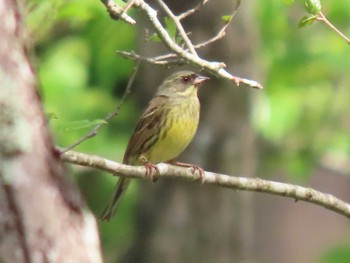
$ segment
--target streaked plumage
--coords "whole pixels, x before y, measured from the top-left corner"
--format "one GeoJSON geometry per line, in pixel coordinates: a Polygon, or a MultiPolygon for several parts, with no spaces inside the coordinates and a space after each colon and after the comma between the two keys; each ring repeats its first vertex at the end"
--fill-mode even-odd
{"type": "MultiPolygon", "coordinates": [[[[197,89],[207,78],[201,76],[189,71],[182,71],[173,74],[165,80],[159,88],[155,96],[149,103],[145,110],[139,119],[137,124],[130,139],[124,156],[123,163],[134,165],[140,165],[148,163],[155,164],[162,162],[167,162],[176,158],[188,145],[192,141],[197,129],[199,118],[200,106],[197,94],[197,89]]],[[[121,197],[125,191],[131,179],[121,177],[118,182],[116,187],[116,191],[111,202],[102,213],[101,220],[109,220],[115,212],[121,197]]]]}

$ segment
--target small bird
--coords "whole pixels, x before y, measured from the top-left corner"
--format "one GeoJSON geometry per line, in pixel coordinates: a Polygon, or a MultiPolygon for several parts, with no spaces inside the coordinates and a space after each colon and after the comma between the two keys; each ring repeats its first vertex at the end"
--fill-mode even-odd
{"type": "MultiPolygon", "coordinates": [[[[202,76],[190,71],[180,71],[171,75],[165,79],[139,119],[130,139],[123,160],[123,164],[136,165],[144,165],[148,174],[152,177],[157,167],[154,165],[163,162],[185,167],[190,167],[198,171],[202,176],[203,170],[197,166],[189,164],[173,161],[182,153],[192,140],[197,130],[199,120],[200,108],[200,104],[197,95],[198,87],[208,80],[208,77],[202,76]]],[[[124,193],[130,182],[130,178],[121,177],[118,181],[115,192],[111,201],[104,210],[100,219],[109,221],[114,214],[124,193]]]]}

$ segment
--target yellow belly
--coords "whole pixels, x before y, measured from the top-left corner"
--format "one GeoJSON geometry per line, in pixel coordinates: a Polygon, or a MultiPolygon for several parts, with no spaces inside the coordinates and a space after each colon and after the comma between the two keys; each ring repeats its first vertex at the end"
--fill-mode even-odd
{"type": "Polygon", "coordinates": [[[149,152],[145,153],[145,156],[148,162],[155,163],[164,162],[169,161],[175,158],[182,153],[192,140],[196,132],[198,126],[199,116],[199,106],[196,102],[191,104],[184,110],[181,106],[182,111],[181,115],[177,114],[174,115],[175,110],[177,113],[179,109],[176,109],[177,105],[169,112],[168,121],[172,119],[172,123],[167,130],[162,133],[157,141],[149,152]]]}

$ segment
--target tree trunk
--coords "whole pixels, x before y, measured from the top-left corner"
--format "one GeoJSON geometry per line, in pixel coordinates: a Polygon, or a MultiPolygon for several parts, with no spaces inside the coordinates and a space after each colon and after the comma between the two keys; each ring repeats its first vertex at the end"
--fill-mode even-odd
{"type": "Polygon", "coordinates": [[[85,205],[78,192],[67,180],[64,176],[64,170],[59,158],[59,154],[55,151],[42,108],[40,98],[35,85],[35,75],[29,61],[25,47],[28,41],[21,12],[23,1],[5,0],[0,3],[0,16],[3,20],[0,24],[1,39],[0,44],[0,77],[1,81],[0,98],[0,237],[0,261],[12,263],[21,262],[102,262],[100,254],[99,240],[95,220],[91,213],[85,210],[85,205]]]}

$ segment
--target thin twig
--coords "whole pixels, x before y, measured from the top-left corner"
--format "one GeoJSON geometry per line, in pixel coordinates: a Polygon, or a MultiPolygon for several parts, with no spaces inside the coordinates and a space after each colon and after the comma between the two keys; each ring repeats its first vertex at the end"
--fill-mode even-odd
{"type": "Polygon", "coordinates": [[[130,0],[127,4],[125,8],[123,8],[121,7],[112,0],[101,0],[101,1],[105,6],[111,17],[112,18],[116,20],[121,19],[128,23],[132,25],[136,25],[136,21],[125,12],[132,6],[132,5],[134,1],[132,0],[130,0]]]}
{"type": "Polygon", "coordinates": [[[209,3],[209,0],[202,0],[201,2],[197,4],[194,8],[188,10],[177,16],[179,20],[182,20],[186,18],[194,13],[199,11],[208,1],[209,3]]]}
{"type": "Polygon", "coordinates": [[[123,9],[123,13],[125,13],[133,6],[134,2],[134,0],[128,0],[128,2],[127,3],[123,9]]]}
{"type": "Polygon", "coordinates": [[[206,46],[221,39],[222,38],[226,35],[226,33],[225,31],[229,24],[225,24],[225,26],[221,28],[217,34],[213,37],[212,38],[205,41],[201,43],[194,45],[195,48],[198,49],[206,46]]]}
{"type": "MultiPolygon", "coordinates": [[[[157,33],[163,42],[171,51],[175,52],[178,57],[186,63],[190,63],[199,67],[204,70],[209,72],[214,75],[231,80],[237,85],[241,83],[246,84],[251,87],[261,89],[263,88],[261,84],[256,81],[248,79],[238,77],[233,75],[224,69],[227,66],[221,62],[210,62],[201,58],[194,52],[193,53],[194,48],[192,44],[188,38],[185,32],[186,37],[184,37],[184,40],[188,39],[188,45],[189,50],[184,49],[175,42],[169,35],[167,31],[160,22],[157,17],[157,11],[152,8],[152,7],[142,0],[131,0],[134,6],[138,7],[146,13],[157,33]]],[[[111,12],[111,9],[108,7],[114,2],[111,0],[101,0],[107,7],[108,11],[111,12]]],[[[170,11],[171,14],[176,17],[178,22],[177,26],[180,33],[182,26],[178,18],[170,11]]],[[[237,8],[241,0],[237,0],[237,8]]],[[[162,63],[167,64],[167,61],[163,61],[162,63]]],[[[157,0],[161,3],[163,1],[157,0]]],[[[212,43],[215,40],[211,40],[212,43]]],[[[149,59],[148,62],[152,62],[149,59]]],[[[168,8],[165,10],[169,10],[168,8]]]]}
{"type": "MultiPolygon", "coordinates": [[[[156,177],[169,177],[180,178],[212,185],[238,190],[269,193],[270,194],[289,197],[295,200],[300,200],[318,205],[350,218],[350,204],[331,195],[310,188],[306,188],[301,186],[260,179],[261,178],[247,178],[209,172],[205,171],[203,175],[193,174],[191,170],[181,167],[173,166],[163,163],[158,165],[156,177]]],[[[61,155],[62,161],[87,167],[96,168],[110,173],[114,175],[122,176],[130,178],[137,178],[148,179],[145,166],[131,166],[119,163],[96,156],[70,151],[61,155]]]]}
{"type": "Polygon", "coordinates": [[[110,113],[104,118],[104,122],[102,122],[97,125],[88,133],[77,141],[71,145],[61,150],[60,149],[60,154],[63,154],[79,145],[86,140],[93,137],[97,134],[99,129],[105,124],[107,123],[113,118],[119,114],[121,107],[127,96],[130,93],[132,85],[134,81],[140,65],[140,60],[138,60],[137,64],[136,64],[130,77],[126,88],[122,97],[119,103],[116,107],[114,111],[110,113]]]}
{"type": "Polygon", "coordinates": [[[157,0],[160,5],[168,15],[174,22],[178,30],[180,35],[184,41],[185,44],[189,50],[192,54],[197,55],[197,53],[186,33],[178,17],[173,14],[173,13],[165,3],[161,0],[157,0]]]}
{"type": "Polygon", "coordinates": [[[173,40],[169,35],[166,29],[162,25],[157,17],[157,12],[149,5],[145,2],[141,0],[135,0],[135,6],[139,7],[143,11],[146,13],[149,19],[157,33],[163,42],[171,51],[175,52],[178,56],[182,58],[187,62],[197,66],[204,70],[209,72],[214,75],[220,76],[220,77],[228,79],[234,82],[238,85],[242,83],[246,84],[251,87],[261,89],[263,88],[261,84],[256,81],[242,78],[234,76],[225,70],[225,64],[221,62],[210,62],[199,57],[185,50],[176,43],[173,40]]]}
{"type": "Polygon", "coordinates": [[[228,22],[225,23],[223,27],[219,30],[217,34],[210,39],[207,39],[209,40],[203,42],[193,46],[197,49],[204,47],[217,41],[224,37],[226,34],[226,32],[225,32],[227,28],[230,24],[238,9],[240,5],[240,0],[239,1],[237,0],[236,3],[236,5],[234,9],[228,22]]]}
{"type": "Polygon", "coordinates": [[[157,60],[173,59],[178,57],[177,54],[171,53],[168,54],[160,55],[156,57],[153,58],[157,60]]]}
{"type": "Polygon", "coordinates": [[[177,55],[173,54],[163,55],[165,56],[151,57],[145,57],[138,54],[132,51],[131,52],[121,51],[117,51],[117,54],[125,58],[131,59],[134,60],[141,60],[150,64],[157,65],[165,66],[172,65],[180,65],[186,63],[182,60],[176,59],[171,59],[177,57],[177,55]]]}
{"type": "Polygon", "coordinates": [[[322,22],[332,29],[334,31],[339,35],[349,44],[350,44],[350,39],[347,37],[331,23],[325,16],[322,12],[319,12],[318,16],[317,16],[316,20],[322,22]]]}

